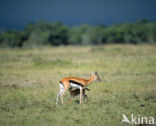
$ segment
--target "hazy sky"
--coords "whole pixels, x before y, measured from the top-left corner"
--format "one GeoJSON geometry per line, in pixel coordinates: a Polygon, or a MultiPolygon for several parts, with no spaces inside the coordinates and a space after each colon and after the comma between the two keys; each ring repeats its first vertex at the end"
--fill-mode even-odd
{"type": "Polygon", "coordinates": [[[70,26],[77,25],[79,25],[83,23],[88,23],[96,25],[97,24],[104,24],[109,25],[118,23],[129,22],[133,22],[140,19],[147,19],[152,21],[156,21],[156,0],[0,0],[0,28],[15,28],[20,29],[24,27],[27,23],[31,22],[35,22],[39,20],[54,21],[59,21],[70,26]]]}

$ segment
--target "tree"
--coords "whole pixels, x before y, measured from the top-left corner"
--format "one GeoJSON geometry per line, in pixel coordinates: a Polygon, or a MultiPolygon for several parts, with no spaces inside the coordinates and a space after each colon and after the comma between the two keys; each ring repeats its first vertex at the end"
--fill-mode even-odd
{"type": "Polygon", "coordinates": [[[0,45],[3,47],[22,47],[23,44],[21,40],[21,36],[20,32],[19,32],[15,30],[10,30],[6,32],[5,32],[0,35],[0,45]]]}

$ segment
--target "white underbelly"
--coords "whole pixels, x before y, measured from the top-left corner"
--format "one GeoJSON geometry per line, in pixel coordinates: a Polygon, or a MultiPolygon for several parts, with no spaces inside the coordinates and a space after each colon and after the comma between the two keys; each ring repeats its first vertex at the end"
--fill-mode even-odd
{"type": "Polygon", "coordinates": [[[81,87],[82,86],[72,83],[70,83],[71,87],[77,88],[80,89],[81,87]]]}

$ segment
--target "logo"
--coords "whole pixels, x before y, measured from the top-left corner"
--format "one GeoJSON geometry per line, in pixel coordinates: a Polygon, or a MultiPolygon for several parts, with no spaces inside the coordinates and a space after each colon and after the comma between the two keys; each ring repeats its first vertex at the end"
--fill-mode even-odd
{"type": "Polygon", "coordinates": [[[134,114],[131,114],[131,116],[129,120],[128,117],[124,114],[122,114],[122,121],[120,122],[124,123],[128,123],[133,125],[140,124],[154,124],[155,122],[154,121],[154,117],[148,117],[137,115],[139,116],[134,116],[134,114]]]}

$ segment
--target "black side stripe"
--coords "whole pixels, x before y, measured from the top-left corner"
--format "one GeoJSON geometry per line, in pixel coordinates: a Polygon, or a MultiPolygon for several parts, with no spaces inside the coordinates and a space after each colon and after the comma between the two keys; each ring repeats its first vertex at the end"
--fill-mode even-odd
{"type": "Polygon", "coordinates": [[[80,83],[73,80],[69,80],[70,83],[73,83],[79,85],[79,86],[83,87],[85,86],[80,83]]]}

